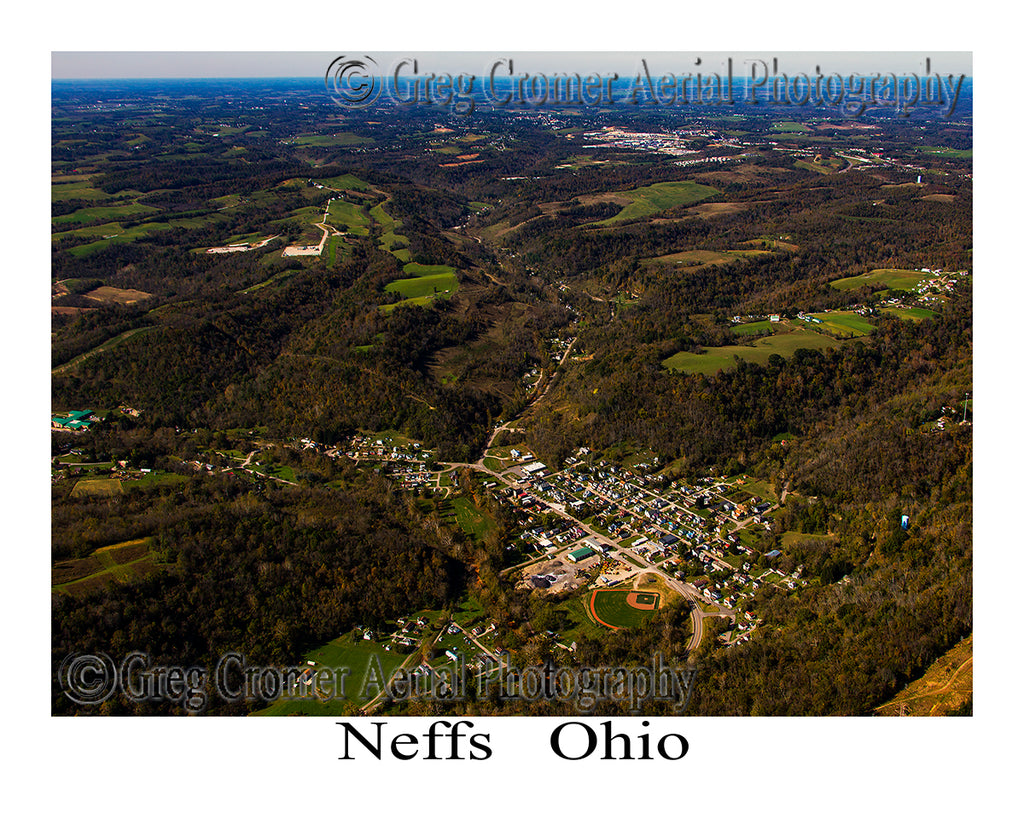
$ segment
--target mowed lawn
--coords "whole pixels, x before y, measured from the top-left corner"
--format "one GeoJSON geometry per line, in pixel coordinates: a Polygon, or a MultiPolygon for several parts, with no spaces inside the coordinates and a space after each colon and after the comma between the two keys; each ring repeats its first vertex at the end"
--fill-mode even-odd
{"type": "Polygon", "coordinates": [[[791,356],[798,349],[823,350],[839,346],[840,342],[824,335],[807,330],[795,330],[795,331],[757,340],[751,345],[731,345],[707,349],[701,353],[680,352],[663,361],[663,367],[677,371],[696,374],[713,374],[736,366],[735,357],[753,363],[765,365],[772,354],[777,354],[786,357],[791,356]]]}
{"type": "MultiPolygon", "coordinates": [[[[255,713],[261,716],[283,716],[300,713],[317,716],[343,715],[349,712],[353,704],[361,703],[375,696],[377,690],[374,683],[379,669],[386,681],[409,655],[393,651],[385,651],[382,645],[374,641],[357,640],[349,635],[344,635],[309,653],[305,659],[313,662],[312,671],[329,670],[332,682],[336,681],[338,686],[330,698],[295,691],[287,693],[289,697],[279,700],[267,708],[255,713]]],[[[309,665],[305,661],[299,665],[309,665]]]]}
{"type": "Polygon", "coordinates": [[[718,193],[717,189],[688,180],[672,182],[663,182],[620,193],[632,201],[613,217],[593,223],[597,225],[609,225],[628,220],[642,218],[676,206],[695,203],[718,193]]]}
{"type": "Polygon", "coordinates": [[[903,269],[876,269],[858,276],[843,278],[830,283],[831,287],[838,290],[850,290],[875,284],[884,286],[890,289],[905,290],[910,290],[930,275],[916,271],[903,269]]]}

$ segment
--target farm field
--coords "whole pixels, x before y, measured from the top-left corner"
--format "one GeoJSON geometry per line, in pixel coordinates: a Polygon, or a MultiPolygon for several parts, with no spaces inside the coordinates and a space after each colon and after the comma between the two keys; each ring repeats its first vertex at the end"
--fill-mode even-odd
{"type": "Polygon", "coordinates": [[[809,349],[814,350],[829,349],[838,346],[840,342],[809,330],[795,330],[756,340],[752,345],[731,345],[715,348],[708,348],[702,353],[680,352],[663,361],[663,367],[683,372],[702,374],[713,374],[724,369],[729,369],[735,366],[734,356],[751,363],[766,364],[771,355],[791,356],[797,349],[809,349]]]}
{"type": "Polygon", "coordinates": [[[933,311],[923,308],[912,307],[908,308],[886,307],[881,309],[882,313],[894,316],[901,319],[917,321],[934,317],[939,314],[933,311]]]}
{"type": "Polygon", "coordinates": [[[339,190],[348,190],[365,191],[369,189],[369,184],[352,174],[344,174],[339,176],[314,180],[327,187],[339,190]]]}
{"type": "Polygon", "coordinates": [[[774,333],[776,328],[779,327],[779,323],[767,320],[763,320],[734,326],[731,328],[731,332],[736,335],[741,336],[752,335],[760,333],[774,333]]]}
{"type": "Polygon", "coordinates": [[[129,582],[143,577],[155,570],[158,565],[150,551],[153,538],[142,538],[100,548],[84,558],[56,561],[51,570],[51,591],[75,595],[83,594],[115,582],[129,582]]]}
{"type": "Polygon", "coordinates": [[[171,229],[171,225],[165,222],[149,222],[127,228],[123,228],[119,223],[107,223],[74,230],[55,233],[50,236],[53,241],[70,236],[87,238],[93,236],[102,237],[94,241],[68,249],[72,256],[86,256],[104,248],[113,243],[133,242],[146,237],[155,232],[171,229]]]}
{"type": "Polygon", "coordinates": [[[629,203],[615,216],[593,223],[593,225],[612,225],[623,221],[645,217],[676,206],[695,203],[718,193],[717,189],[688,180],[673,182],[662,182],[628,191],[615,192],[617,196],[628,199],[629,203]]]}
{"type": "Polygon", "coordinates": [[[81,224],[102,220],[108,221],[152,214],[159,212],[156,208],[149,207],[133,201],[124,204],[104,206],[100,205],[81,208],[69,214],[53,217],[52,224],[59,226],[81,224]]]}
{"type": "Polygon", "coordinates": [[[876,284],[883,285],[890,289],[911,290],[929,275],[914,270],[896,269],[876,269],[858,276],[843,278],[830,283],[831,287],[838,290],[849,290],[876,284]]]}
{"type": "Polygon", "coordinates": [[[804,326],[815,327],[822,327],[838,335],[848,337],[860,337],[874,332],[876,327],[863,317],[856,313],[848,311],[831,311],[826,313],[808,314],[820,320],[820,324],[812,322],[804,322],[804,326]]]}
{"type": "Polygon", "coordinates": [[[458,287],[458,279],[453,268],[447,265],[426,265],[415,263],[409,263],[404,266],[403,271],[412,274],[412,278],[396,280],[386,285],[385,291],[397,293],[403,297],[402,301],[380,307],[385,312],[389,312],[399,305],[425,305],[435,298],[449,298],[458,287]]]}
{"type": "Polygon", "coordinates": [[[131,289],[124,289],[107,286],[101,286],[84,294],[85,297],[101,302],[107,302],[127,305],[135,303],[144,299],[149,298],[151,294],[143,291],[131,289]]]}
{"type": "Polygon", "coordinates": [[[310,146],[317,147],[329,147],[348,146],[366,144],[371,144],[375,141],[368,137],[363,137],[350,132],[342,132],[337,134],[326,135],[310,134],[297,136],[292,140],[293,144],[304,147],[310,146]]]}
{"type": "Polygon", "coordinates": [[[88,496],[109,497],[123,493],[121,481],[117,479],[105,478],[83,478],[78,480],[71,492],[71,497],[84,497],[88,496]]]}
{"type": "Polygon", "coordinates": [[[764,255],[770,255],[772,251],[752,248],[750,249],[718,251],[708,250],[697,250],[683,251],[656,257],[647,258],[642,260],[644,264],[674,264],[679,266],[696,268],[716,264],[724,264],[746,257],[764,255]]]}
{"type": "Polygon", "coordinates": [[[345,230],[354,235],[363,236],[368,235],[370,226],[372,221],[369,215],[363,211],[361,207],[352,203],[337,199],[329,204],[327,223],[340,230],[345,230]]]}

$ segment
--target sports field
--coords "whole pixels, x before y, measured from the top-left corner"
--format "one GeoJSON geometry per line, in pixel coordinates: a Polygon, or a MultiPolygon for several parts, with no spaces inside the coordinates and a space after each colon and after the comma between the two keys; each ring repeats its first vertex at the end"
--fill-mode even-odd
{"type": "Polygon", "coordinates": [[[676,206],[691,204],[719,193],[715,188],[687,180],[672,182],[662,182],[628,191],[616,192],[620,196],[627,198],[631,201],[617,215],[593,224],[599,225],[609,225],[628,220],[645,217],[676,206]]]}
{"type": "Polygon", "coordinates": [[[625,589],[600,589],[592,592],[590,603],[590,613],[598,623],[614,630],[641,625],[656,614],[661,598],[660,592],[642,592],[625,589]]]}

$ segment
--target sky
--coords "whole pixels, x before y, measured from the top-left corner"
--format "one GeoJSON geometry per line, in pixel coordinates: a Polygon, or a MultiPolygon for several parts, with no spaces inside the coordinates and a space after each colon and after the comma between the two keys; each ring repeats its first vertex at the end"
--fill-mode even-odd
{"type": "Polygon", "coordinates": [[[727,57],[732,57],[735,76],[750,72],[752,60],[762,60],[769,64],[777,58],[779,72],[814,74],[818,66],[823,74],[873,73],[924,74],[928,58],[932,73],[972,75],[972,56],[970,52],[916,51],[717,51],[652,49],[640,51],[521,51],[505,49],[473,51],[375,50],[364,46],[346,51],[51,51],[51,79],[303,77],[322,77],[333,59],[341,55],[371,56],[383,72],[405,57],[418,59],[422,71],[485,74],[497,60],[513,58],[517,71],[634,74],[642,57],[656,72],[725,71],[727,57]]]}

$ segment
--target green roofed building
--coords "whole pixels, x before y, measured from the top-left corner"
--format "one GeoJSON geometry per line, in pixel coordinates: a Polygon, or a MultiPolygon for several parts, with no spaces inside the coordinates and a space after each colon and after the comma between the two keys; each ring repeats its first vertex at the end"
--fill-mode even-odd
{"type": "Polygon", "coordinates": [[[591,547],[583,547],[569,553],[567,557],[570,562],[579,562],[597,553],[591,547]]]}
{"type": "Polygon", "coordinates": [[[82,410],[65,413],[67,414],[63,416],[51,416],[51,427],[75,431],[88,429],[92,423],[94,410],[82,410]]]}

